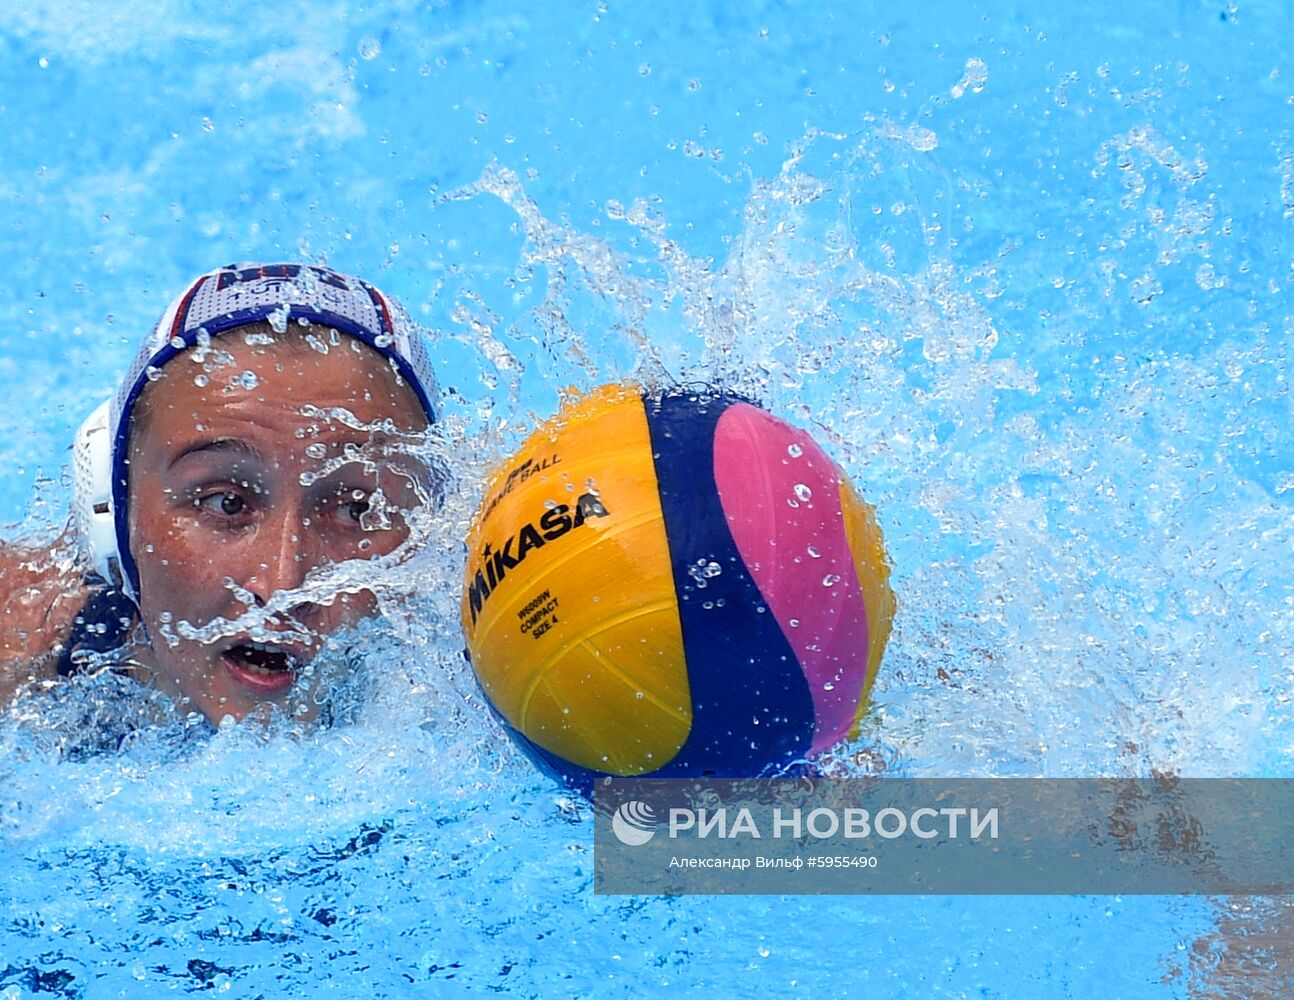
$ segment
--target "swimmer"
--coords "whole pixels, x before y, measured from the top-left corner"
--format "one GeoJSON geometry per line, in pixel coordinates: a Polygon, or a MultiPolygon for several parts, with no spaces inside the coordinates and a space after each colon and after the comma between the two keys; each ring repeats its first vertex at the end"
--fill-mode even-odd
{"type": "Polygon", "coordinates": [[[355,573],[328,590],[328,569],[350,561],[389,557],[410,537],[407,514],[432,499],[431,471],[410,452],[436,418],[435,385],[422,342],[399,306],[369,284],[315,265],[228,266],[202,276],[174,301],[143,345],[119,391],[85,422],[74,445],[73,524],[54,545],[36,549],[0,543],[0,708],[35,681],[71,674],[114,649],[114,666],[216,724],[227,715],[238,721],[270,704],[284,707],[325,637],[377,613],[376,594],[354,584],[355,573]]]}

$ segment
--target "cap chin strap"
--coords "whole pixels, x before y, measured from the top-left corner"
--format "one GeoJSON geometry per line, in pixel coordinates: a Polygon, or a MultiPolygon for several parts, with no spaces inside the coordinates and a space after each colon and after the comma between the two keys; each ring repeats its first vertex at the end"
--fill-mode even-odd
{"type": "Polygon", "coordinates": [[[95,409],[77,431],[73,446],[73,466],[72,515],[81,554],[101,577],[137,602],[137,597],[122,573],[117,544],[111,482],[112,444],[109,425],[111,403],[110,399],[95,409]]]}

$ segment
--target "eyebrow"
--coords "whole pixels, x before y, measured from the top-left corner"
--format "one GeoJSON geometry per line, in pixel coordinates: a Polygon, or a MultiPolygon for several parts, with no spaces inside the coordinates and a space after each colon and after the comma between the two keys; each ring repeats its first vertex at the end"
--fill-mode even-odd
{"type": "Polygon", "coordinates": [[[230,453],[250,458],[261,458],[261,452],[247,442],[232,438],[221,438],[213,440],[199,440],[186,447],[169,461],[167,468],[172,469],[188,456],[196,454],[211,453],[221,454],[230,453]]]}

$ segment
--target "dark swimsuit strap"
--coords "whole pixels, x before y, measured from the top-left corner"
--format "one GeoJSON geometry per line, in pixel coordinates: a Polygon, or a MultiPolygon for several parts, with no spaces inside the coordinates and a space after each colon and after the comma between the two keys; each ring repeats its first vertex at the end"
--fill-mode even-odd
{"type": "Polygon", "coordinates": [[[121,590],[108,586],[99,576],[91,576],[85,581],[95,588],[74,620],[70,636],[59,654],[57,667],[59,676],[70,676],[80,669],[78,653],[104,653],[124,645],[136,620],[136,607],[121,590]]]}

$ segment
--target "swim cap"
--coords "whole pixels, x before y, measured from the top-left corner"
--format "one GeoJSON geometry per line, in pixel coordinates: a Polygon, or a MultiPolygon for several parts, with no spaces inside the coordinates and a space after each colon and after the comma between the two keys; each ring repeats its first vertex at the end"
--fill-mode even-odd
{"type": "Polygon", "coordinates": [[[172,302],[150,335],[145,339],[115,396],[100,406],[82,425],[74,445],[73,471],[74,483],[73,512],[82,548],[99,574],[137,600],[139,591],[138,571],[129,547],[127,454],[131,412],[144,388],[173,357],[223,332],[263,322],[285,331],[288,325],[338,330],[360,340],[386,358],[414,391],[430,423],[436,422],[436,384],[422,339],[402,308],[372,285],[321,266],[290,264],[230,265],[201,276],[172,302]]]}

